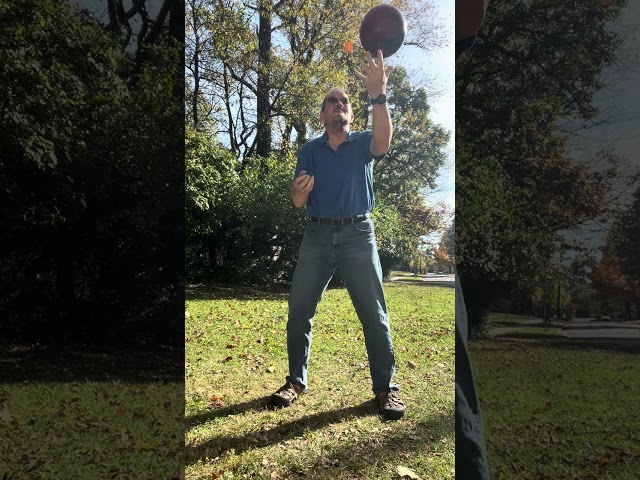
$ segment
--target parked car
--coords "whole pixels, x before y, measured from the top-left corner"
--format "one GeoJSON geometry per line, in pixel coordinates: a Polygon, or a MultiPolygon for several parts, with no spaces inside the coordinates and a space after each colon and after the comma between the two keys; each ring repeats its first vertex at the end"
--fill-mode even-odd
{"type": "Polygon", "coordinates": [[[602,315],[600,318],[601,321],[612,321],[612,317],[608,315],[602,315]]]}

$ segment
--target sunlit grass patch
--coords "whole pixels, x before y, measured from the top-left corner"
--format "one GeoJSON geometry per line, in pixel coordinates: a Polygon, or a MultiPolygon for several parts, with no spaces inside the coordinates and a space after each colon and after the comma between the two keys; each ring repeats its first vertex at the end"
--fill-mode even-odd
{"type": "Polygon", "coordinates": [[[450,288],[388,284],[385,288],[398,366],[396,379],[408,413],[400,422],[385,422],[381,420],[373,403],[367,358],[360,324],[346,290],[336,289],[326,291],[314,321],[314,333],[309,371],[309,390],[288,409],[272,410],[268,407],[269,396],[282,384],[287,373],[286,337],[287,293],[266,292],[249,295],[239,292],[236,300],[229,291],[214,292],[187,301],[186,354],[187,479],[235,478],[388,479],[397,478],[397,465],[405,466],[425,478],[452,478],[454,462],[454,291],[450,288]]]}

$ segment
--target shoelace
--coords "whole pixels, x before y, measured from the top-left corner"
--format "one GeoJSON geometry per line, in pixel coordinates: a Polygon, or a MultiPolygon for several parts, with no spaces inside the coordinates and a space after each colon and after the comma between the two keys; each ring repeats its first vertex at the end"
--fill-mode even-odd
{"type": "Polygon", "coordinates": [[[281,387],[278,391],[278,393],[281,393],[285,392],[290,395],[297,395],[298,393],[293,384],[289,382],[281,387]],[[293,394],[289,391],[292,390],[293,394]]]}
{"type": "Polygon", "coordinates": [[[392,391],[388,393],[388,402],[391,407],[403,407],[404,405],[402,401],[400,400],[398,392],[392,391]]]}

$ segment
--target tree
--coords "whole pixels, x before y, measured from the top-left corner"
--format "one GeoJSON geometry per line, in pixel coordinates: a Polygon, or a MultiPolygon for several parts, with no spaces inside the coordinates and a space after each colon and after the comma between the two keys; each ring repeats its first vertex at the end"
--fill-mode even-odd
{"type": "Polygon", "coordinates": [[[455,264],[455,216],[452,220],[451,224],[447,227],[445,229],[441,239],[441,244],[444,249],[449,257],[453,260],[454,266],[455,264]]]}
{"type": "Polygon", "coordinates": [[[559,126],[559,120],[571,118],[589,121],[597,112],[591,100],[602,84],[599,75],[604,67],[613,63],[620,40],[616,33],[607,28],[607,23],[618,16],[625,1],[565,3],[538,0],[533,2],[499,3],[492,6],[472,51],[459,56],[456,67],[456,168],[457,234],[456,256],[472,325],[482,325],[492,301],[506,291],[545,281],[542,273],[558,248],[569,248],[564,232],[604,213],[608,208],[607,196],[617,172],[615,155],[600,153],[591,163],[601,165],[590,170],[585,162],[577,163],[569,157],[566,134],[559,126]]]}
{"type": "Polygon", "coordinates": [[[2,135],[2,171],[0,187],[7,193],[2,209],[3,252],[0,309],[5,320],[2,334],[12,335],[14,340],[88,339],[105,342],[119,337],[129,341],[153,337],[171,341],[179,317],[181,253],[176,250],[182,232],[176,230],[183,213],[172,206],[182,204],[180,190],[173,187],[182,183],[181,153],[183,144],[182,111],[176,103],[184,88],[180,66],[182,45],[176,40],[174,11],[170,10],[161,22],[154,24],[155,38],[138,47],[136,56],[123,48],[122,38],[65,2],[24,0],[17,2],[0,1],[0,64],[0,88],[5,94],[0,103],[0,128],[2,135]]]}
{"type": "MultiPolygon", "coordinates": [[[[347,86],[357,116],[354,129],[366,129],[370,114],[366,91],[352,73],[359,66],[356,56],[343,53],[344,39],[357,38],[357,28],[364,13],[373,3],[353,5],[343,1],[307,0],[300,2],[260,1],[241,4],[224,0],[188,0],[187,5],[187,122],[189,131],[197,131],[220,142],[212,155],[213,142],[195,134],[193,143],[188,144],[188,162],[194,169],[187,179],[187,190],[195,195],[188,202],[189,241],[192,249],[188,263],[196,266],[199,244],[207,244],[209,263],[202,268],[210,277],[223,278],[221,267],[238,281],[257,275],[250,268],[270,265],[271,272],[262,276],[265,280],[283,277],[292,260],[289,243],[274,245],[274,238],[283,239],[285,224],[265,221],[258,236],[257,230],[240,229],[238,223],[250,211],[255,219],[263,216],[249,205],[249,199],[230,181],[219,198],[219,208],[202,209],[198,201],[215,197],[205,184],[213,178],[211,158],[229,158],[218,150],[225,147],[237,161],[234,168],[239,183],[253,185],[255,172],[259,172],[262,189],[250,190],[275,212],[291,214],[287,197],[297,149],[319,128],[319,109],[323,96],[333,86],[347,86]],[[248,252],[262,252],[262,261],[252,260],[240,267],[241,255],[231,258],[241,245],[248,252]],[[210,227],[214,217],[219,224],[214,228],[222,236],[191,223],[197,219],[210,227]],[[276,260],[268,245],[281,251],[276,260]],[[269,199],[262,196],[263,191],[276,192],[269,199]],[[221,248],[231,242],[232,231],[235,248],[221,248]],[[195,178],[200,172],[206,177],[204,183],[195,178]],[[276,265],[284,269],[276,275],[276,265]],[[241,233],[253,239],[240,239],[241,233]],[[220,259],[220,264],[211,261],[214,257],[220,259]]],[[[394,264],[406,258],[420,245],[420,238],[440,226],[440,212],[426,206],[422,192],[433,187],[439,170],[445,162],[445,148],[451,134],[430,120],[427,90],[410,82],[405,69],[397,68],[392,74],[388,92],[395,132],[392,151],[374,166],[374,181],[378,240],[383,271],[386,275],[394,264]]],[[[440,32],[429,13],[431,6],[426,0],[398,3],[409,18],[415,18],[406,41],[427,50],[439,45],[440,32]]],[[[288,222],[297,242],[304,223],[288,222]]]]}
{"type": "Polygon", "coordinates": [[[608,234],[601,258],[591,274],[591,278],[595,287],[605,302],[610,305],[616,303],[623,305],[625,319],[632,319],[632,305],[635,310],[635,317],[640,318],[640,188],[633,193],[631,204],[621,212],[608,234]]]}
{"type": "MultiPolygon", "coordinates": [[[[259,0],[243,4],[226,0],[189,0],[187,7],[187,82],[193,90],[192,102],[205,100],[215,107],[207,112],[215,118],[228,145],[243,159],[256,155],[266,157],[274,144],[287,151],[292,142],[294,129],[299,146],[307,140],[309,128],[319,128],[318,109],[324,94],[333,86],[344,86],[354,91],[362,90],[352,71],[359,66],[356,56],[343,53],[345,39],[357,39],[359,22],[367,10],[377,4],[372,1],[354,4],[339,0],[304,0],[296,3],[268,0],[259,0]]],[[[408,43],[426,49],[436,48],[443,39],[439,28],[428,13],[434,9],[427,0],[417,0],[412,2],[398,2],[407,17],[410,30],[407,39],[408,43]]],[[[365,103],[357,101],[356,109],[365,103]]]]}

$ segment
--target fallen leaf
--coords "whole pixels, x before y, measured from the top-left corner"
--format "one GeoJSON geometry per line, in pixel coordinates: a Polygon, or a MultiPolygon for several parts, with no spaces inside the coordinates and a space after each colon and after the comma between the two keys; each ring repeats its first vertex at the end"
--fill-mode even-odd
{"type": "Polygon", "coordinates": [[[275,371],[275,367],[271,366],[270,365],[267,369],[267,372],[272,373],[276,372],[275,371]]]}
{"type": "Polygon", "coordinates": [[[397,469],[397,473],[401,476],[399,477],[403,478],[407,477],[413,480],[420,480],[420,477],[408,468],[402,466],[398,466],[397,469]]]}
{"type": "Polygon", "coordinates": [[[408,361],[408,366],[413,369],[417,368],[417,364],[411,361],[408,361]]]}

